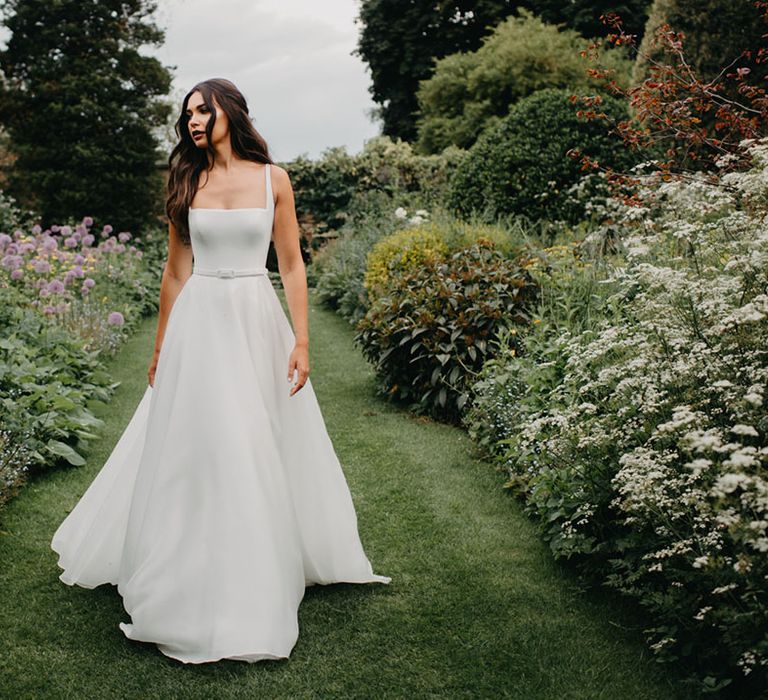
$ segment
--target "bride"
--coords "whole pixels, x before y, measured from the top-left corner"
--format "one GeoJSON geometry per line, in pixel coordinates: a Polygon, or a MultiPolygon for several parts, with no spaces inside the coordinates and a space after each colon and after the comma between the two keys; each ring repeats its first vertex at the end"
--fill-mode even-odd
{"type": "Polygon", "coordinates": [[[65,583],[90,588],[107,583],[115,584],[131,621],[118,624],[128,639],[155,643],[165,655],[186,663],[202,663],[227,658],[251,662],[289,657],[298,637],[298,609],[307,585],[339,583],[390,583],[390,577],[375,574],[362,548],[352,496],[328,434],[309,376],[309,348],[307,286],[291,183],[286,170],[272,163],[265,141],[252,125],[245,98],[229,80],[211,79],[196,84],[184,98],[176,125],[179,141],[171,153],[166,208],[169,221],[168,257],[163,272],[154,356],[148,370],[148,385],[133,415],[102,469],[51,539],[65,583]],[[272,240],[291,318],[290,323],[267,273],[266,260],[272,240]]]}

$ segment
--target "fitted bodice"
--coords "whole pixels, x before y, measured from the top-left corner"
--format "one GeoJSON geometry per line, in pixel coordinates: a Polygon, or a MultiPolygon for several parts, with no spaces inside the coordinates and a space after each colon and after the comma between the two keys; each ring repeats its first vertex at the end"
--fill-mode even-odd
{"type": "Polygon", "coordinates": [[[219,268],[241,270],[265,266],[271,237],[274,218],[274,203],[271,183],[270,164],[266,163],[264,168],[266,183],[266,208],[238,208],[230,209],[190,208],[188,219],[194,262],[195,266],[203,268],[219,268]]]}

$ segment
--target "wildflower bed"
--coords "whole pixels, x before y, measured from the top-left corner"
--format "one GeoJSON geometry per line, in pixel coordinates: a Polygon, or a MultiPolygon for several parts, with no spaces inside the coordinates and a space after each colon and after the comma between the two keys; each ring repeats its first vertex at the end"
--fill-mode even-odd
{"type": "MultiPolygon", "coordinates": [[[[92,413],[97,404],[108,401],[116,387],[101,361],[119,348],[143,315],[156,309],[159,280],[158,267],[147,260],[130,232],[115,233],[109,224],[96,234],[90,216],[77,225],[54,225],[44,231],[40,225],[23,222],[11,199],[0,198],[0,219],[5,230],[0,232],[0,397],[0,507],[16,493],[30,472],[62,464],[83,465],[86,445],[97,436],[104,424],[92,413]]],[[[156,256],[157,232],[148,232],[150,257],[156,256]]]]}
{"type": "Polygon", "coordinates": [[[699,174],[684,183],[646,176],[641,208],[607,199],[600,213],[611,224],[595,231],[578,246],[583,253],[605,248],[605,236],[618,234],[620,250],[589,269],[578,265],[560,266],[558,283],[541,285],[558,291],[541,307],[541,321],[522,342],[523,352],[501,352],[474,386],[475,404],[465,421],[472,434],[499,458],[509,473],[508,487],[518,490],[543,524],[544,534],[556,556],[575,559],[609,585],[636,599],[650,614],[646,637],[661,660],[686,662],[703,690],[731,689],[746,696],[765,689],[768,666],[768,451],[765,389],[768,378],[768,187],[768,150],[764,143],[746,142],[754,161],[751,171],[714,178],[699,174]],[[584,316],[600,309],[589,322],[562,315],[562,298],[582,291],[586,278],[591,278],[591,293],[583,297],[584,316]]]}

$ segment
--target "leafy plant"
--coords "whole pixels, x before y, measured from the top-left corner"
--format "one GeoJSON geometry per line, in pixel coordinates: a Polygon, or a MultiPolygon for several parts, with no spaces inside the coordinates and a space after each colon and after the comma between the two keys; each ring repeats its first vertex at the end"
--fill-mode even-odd
{"type": "Polygon", "coordinates": [[[480,241],[468,248],[456,251],[445,260],[434,258],[417,267],[408,268],[390,277],[385,290],[376,298],[356,328],[355,340],[368,360],[375,365],[380,381],[380,390],[389,396],[407,402],[412,410],[456,423],[469,398],[468,383],[494,351],[497,334],[502,328],[529,323],[529,308],[536,295],[536,287],[528,273],[486,241],[480,241]]]}

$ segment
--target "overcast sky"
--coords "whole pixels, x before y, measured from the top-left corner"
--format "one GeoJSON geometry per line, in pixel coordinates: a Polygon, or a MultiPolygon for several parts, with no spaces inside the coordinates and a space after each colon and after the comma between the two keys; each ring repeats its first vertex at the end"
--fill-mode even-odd
{"type": "MultiPolygon", "coordinates": [[[[166,32],[165,45],[159,48],[146,48],[143,53],[154,55],[166,66],[175,66],[173,94],[178,100],[179,109],[184,94],[198,81],[214,77],[228,78],[244,93],[256,127],[266,140],[275,159],[284,162],[304,153],[314,159],[327,147],[344,145],[351,154],[360,151],[365,140],[379,134],[379,125],[371,120],[368,112],[374,105],[367,90],[370,80],[365,64],[350,54],[356,45],[359,25],[353,22],[358,12],[358,0],[158,0],[157,22],[166,32]]],[[[0,38],[4,44],[7,37],[4,32],[0,38]]]]}

